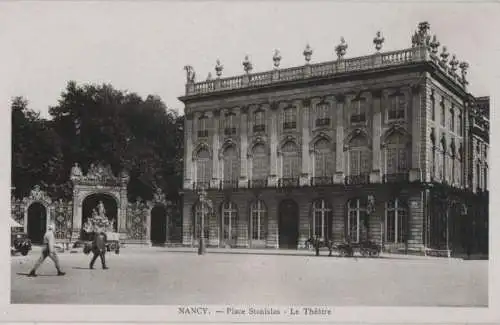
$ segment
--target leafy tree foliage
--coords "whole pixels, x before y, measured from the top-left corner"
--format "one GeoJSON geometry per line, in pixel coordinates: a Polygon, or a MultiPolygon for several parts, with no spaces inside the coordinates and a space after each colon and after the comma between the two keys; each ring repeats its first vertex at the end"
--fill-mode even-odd
{"type": "Polygon", "coordinates": [[[12,180],[18,195],[24,195],[32,186],[41,181],[50,194],[56,197],[71,198],[71,184],[68,182],[71,168],[75,162],[79,163],[85,173],[91,163],[99,162],[110,165],[116,174],[125,169],[129,171],[131,177],[128,190],[130,200],[134,200],[139,197],[150,200],[155,186],[162,188],[170,200],[177,201],[182,178],[183,133],[182,129],[183,117],[177,115],[176,111],[169,110],[159,97],[150,95],[144,99],[136,94],[114,89],[111,85],[78,85],[71,80],[62,94],[57,105],[48,109],[52,120],[41,119],[39,115],[28,109],[28,103],[22,98],[15,98],[12,103],[13,141],[13,175],[12,180]]]}

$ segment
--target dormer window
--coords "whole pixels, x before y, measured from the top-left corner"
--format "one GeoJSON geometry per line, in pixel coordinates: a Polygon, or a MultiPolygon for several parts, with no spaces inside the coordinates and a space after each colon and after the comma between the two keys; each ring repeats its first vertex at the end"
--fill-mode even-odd
{"type": "Polygon", "coordinates": [[[265,130],[265,116],[264,111],[260,110],[255,111],[254,114],[253,132],[264,132],[265,130]]]}
{"type": "Polygon", "coordinates": [[[360,99],[356,99],[351,102],[351,115],[350,120],[352,124],[362,123],[366,122],[366,99],[362,98],[358,98],[360,99]]]}
{"type": "Polygon", "coordinates": [[[197,134],[198,138],[207,138],[208,136],[208,117],[205,115],[204,115],[200,117],[198,121],[198,130],[197,134]]]}
{"type": "Polygon", "coordinates": [[[406,107],[406,99],[404,95],[405,94],[398,93],[397,94],[390,96],[389,99],[388,120],[390,121],[399,120],[403,120],[405,119],[406,107]]]}
{"type": "Polygon", "coordinates": [[[225,116],[225,122],[224,135],[228,136],[235,135],[236,133],[236,114],[232,112],[228,112],[225,116]]]}
{"type": "Polygon", "coordinates": [[[330,124],[329,110],[329,106],[327,102],[322,102],[317,105],[316,106],[316,118],[315,125],[316,127],[329,126],[330,124]]]}
{"type": "Polygon", "coordinates": [[[288,106],[290,107],[285,108],[283,112],[283,129],[287,130],[288,129],[295,129],[297,125],[297,114],[296,110],[297,109],[292,106],[288,106]]]}

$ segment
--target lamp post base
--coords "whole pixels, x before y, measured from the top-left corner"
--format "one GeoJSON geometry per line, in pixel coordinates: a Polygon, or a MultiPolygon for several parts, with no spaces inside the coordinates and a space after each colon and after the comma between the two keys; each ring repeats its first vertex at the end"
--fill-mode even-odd
{"type": "Polygon", "coordinates": [[[206,253],[205,240],[202,238],[200,238],[199,243],[198,251],[198,255],[204,255],[206,253]]]}

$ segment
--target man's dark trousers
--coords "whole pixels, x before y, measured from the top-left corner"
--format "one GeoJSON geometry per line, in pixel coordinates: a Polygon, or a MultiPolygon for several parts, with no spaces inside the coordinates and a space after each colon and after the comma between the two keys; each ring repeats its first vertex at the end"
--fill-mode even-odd
{"type": "Polygon", "coordinates": [[[101,250],[95,249],[93,251],[93,257],[90,263],[90,268],[92,269],[97,258],[100,257],[103,270],[104,269],[106,269],[105,256],[105,250],[101,250]]]}
{"type": "Polygon", "coordinates": [[[103,233],[99,233],[97,234],[96,234],[93,241],[92,246],[93,257],[90,263],[90,268],[92,269],[95,262],[98,256],[100,256],[103,269],[107,269],[105,262],[106,245],[106,241],[107,239],[105,234],[103,233]]]}

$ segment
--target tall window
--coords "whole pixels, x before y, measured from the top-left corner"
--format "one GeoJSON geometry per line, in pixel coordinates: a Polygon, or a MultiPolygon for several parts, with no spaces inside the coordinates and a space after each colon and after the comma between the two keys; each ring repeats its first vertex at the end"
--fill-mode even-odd
{"type": "Polygon", "coordinates": [[[365,217],[366,211],[366,207],[362,203],[360,199],[353,199],[348,201],[348,207],[347,230],[347,235],[351,240],[353,242],[359,242],[360,236],[360,227],[365,217]]]}
{"type": "Polygon", "coordinates": [[[324,102],[320,102],[316,107],[316,119],[315,124],[317,127],[329,125],[330,124],[329,111],[329,107],[328,103],[324,102]]]}
{"type": "Polygon", "coordinates": [[[206,206],[204,207],[201,202],[197,202],[194,208],[194,216],[195,214],[194,223],[194,239],[199,239],[202,229],[201,231],[202,218],[203,220],[204,228],[203,230],[204,234],[204,238],[208,239],[209,233],[209,226],[208,207],[206,206]]]}
{"type": "Polygon", "coordinates": [[[313,223],[314,235],[323,239],[327,239],[330,237],[330,233],[329,229],[331,225],[331,216],[332,210],[329,204],[323,200],[317,200],[313,202],[313,223]]]}
{"type": "Polygon", "coordinates": [[[315,143],[314,147],[315,151],[314,152],[314,177],[329,177],[333,175],[333,167],[335,163],[334,159],[334,155],[329,142],[325,139],[321,139],[315,143]]]}
{"type": "Polygon", "coordinates": [[[386,174],[396,174],[406,172],[408,168],[408,154],[407,143],[404,138],[403,134],[396,132],[387,138],[385,152],[386,159],[385,164],[386,174]]]}
{"type": "Polygon", "coordinates": [[[223,160],[224,164],[224,181],[226,182],[238,180],[239,176],[239,159],[237,155],[237,153],[234,146],[229,146],[224,152],[224,156],[223,160]]]}
{"type": "Polygon", "coordinates": [[[208,117],[204,115],[200,117],[198,121],[198,133],[197,133],[199,138],[204,138],[208,137],[208,117]]]}
{"type": "Polygon", "coordinates": [[[236,124],[237,126],[236,114],[232,112],[229,112],[225,114],[225,119],[224,123],[225,127],[224,130],[224,134],[228,136],[235,135],[236,133],[236,124]]]}
{"type": "Polygon", "coordinates": [[[446,160],[447,162],[446,154],[446,150],[444,141],[441,141],[440,152],[440,170],[441,180],[447,180],[446,169],[446,160]]]}
{"type": "Polygon", "coordinates": [[[483,185],[485,190],[488,190],[488,167],[489,166],[485,165],[483,174],[484,178],[484,180],[483,185]]]}
{"type": "Polygon", "coordinates": [[[461,137],[463,134],[463,122],[462,115],[463,114],[459,113],[457,118],[458,122],[458,127],[457,125],[458,130],[457,132],[461,137]]]}
{"type": "Polygon", "coordinates": [[[454,107],[453,104],[450,110],[449,128],[451,132],[455,132],[455,114],[454,107]]]}
{"type": "Polygon", "coordinates": [[[210,156],[209,150],[203,148],[198,151],[196,158],[196,183],[201,184],[208,185],[212,177],[212,162],[210,156]]]}
{"type": "Polygon", "coordinates": [[[251,231],[252,237],[251,235],[252,240],[265,240],[266,227],[267,215],[267,210],[265,205],[262,200],[257,200],[252,203],[251,208],[251,231]]]}
{"type": "Polygon", "coordinates": [[[404,243],[406,238],[407,219],[408,215],[408,209],[406,205],[402,203],[399,199],[395,199],[387,202],[386,201],[385,231],[385,241],[388,243],[404,243]]]}
{"type": "Polygon", "coordinates": [[[284,129],[295,129],[297,125],[297,111],[295,107],[292,106],[286,107],[283,112],[283,116],[284,126],[283,124],[284,129]]]}
{"type": "Polygon", "coordinates": [[[398,94],[390,97],[389,96],[390,105],[388,111],[388,120],[400,120],[405,119],[406,105],[406,99],[404,95],[405,94],[398,94]]]}
{"type": "Polygon", "coordinates": [[[358,98],[360,99],[356,99],[351,102],[351,123],[363,123],[366,121],[367,107],[366,103],[366,99],[362,98],[358,98]]]}
{"type": "Polygon", "coordinates": [[[237,236],[237,208],[235,204],[229,201],[225,201],[222,206],[222,230],[223,240],[235,240],[237,236]]]}
{"type": "Polygon", "coordinates": [[[446,113],[445,106],[444,97],[441,101],[440,105],[441,107],[441,117],[440,115],[441,120],[441,124],[444,128],[445,126],[446,116],[445,111],[446,113]]]}
{"type": "Polygon", "coordinates": [[[434,90],[432,90],[431,97],[431,118],[434,122],[436,119],[436,103],[435,99],[434,90]]]}
{"type": "Polygon", "coordinates": [[[476,183],[477,183],[476,187],[481,188],[481,167],[479,163],[479,161],[476,165],[476,183]]]}
{"type": "Polygon", "coordinates": [[[297,145],[290,141],[284,144],[282,148],[282,178],[296,178],[300,176],[301,168],[301,164],[300,157],[297,145]]]}
{"type": "Polygon", "coordinates": [[[265,148],[263,144],[258,144],[254,146],[252,153],[252,179],[257,180],[262,180],[266,179],[269,173],[269,160],[265,148]]]}
{"type": "Polygon", "coordinates": [[[349,156],[349,174],[350,176],[365,174],[369,173],[370,169],[370,153],[368,147],[367,139],[363,136],[359,135],[350,141],[349,156]]]}
{"type": "Polygon", "coordinates": [[[254,112],[254,120],[253,131],[256,132],[261,132],[265,131],[265,116],[264,111],[260,110],[258,110],[254,112]]]}

